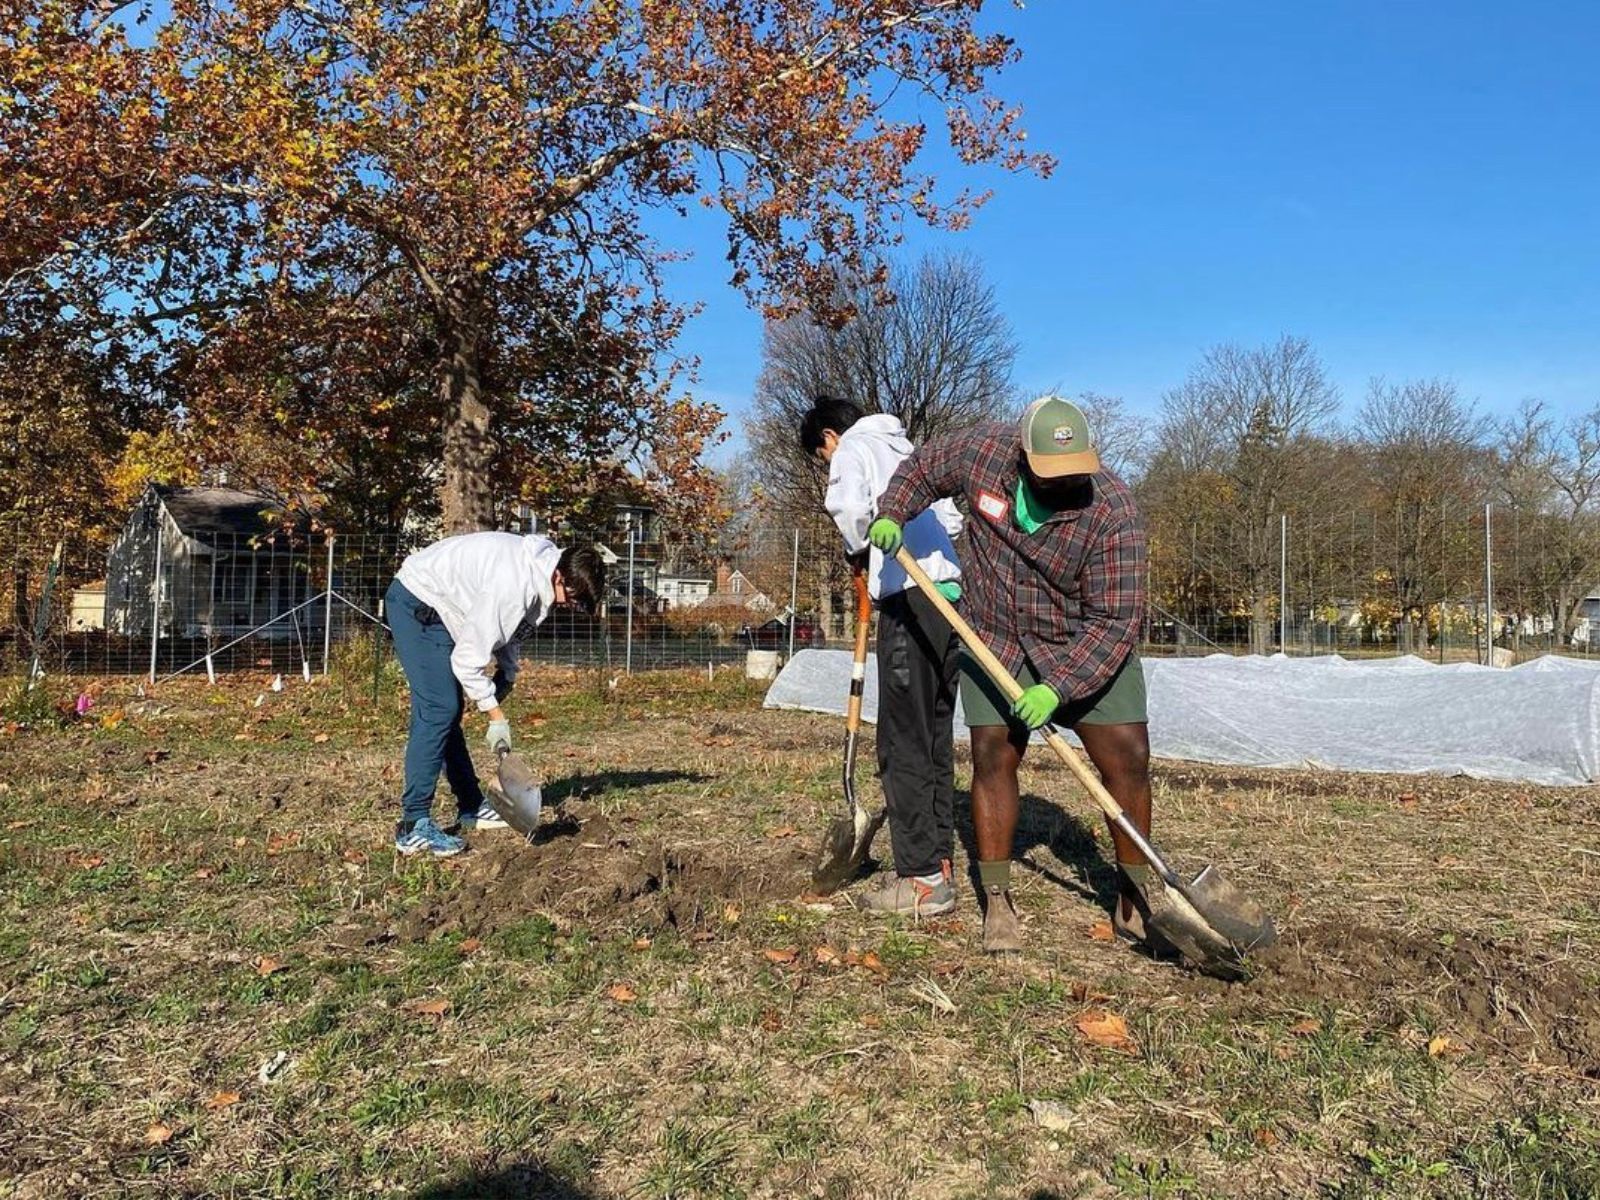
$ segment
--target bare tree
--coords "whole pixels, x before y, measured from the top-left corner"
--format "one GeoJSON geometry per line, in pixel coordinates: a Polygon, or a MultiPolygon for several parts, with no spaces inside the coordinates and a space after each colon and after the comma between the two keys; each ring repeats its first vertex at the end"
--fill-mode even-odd
{"type": "Polygon", "coordinates": [[[1280,519],[1287,515],[1302,529],[1324,509],[1332,452],[1328,439],[1339,400],[1313,348],[1303,339],[1285,336],[1275,344],[1251,349],[1226,344],[1210,350],[1182,384],[1165,395],[1144,490],[1146,515],[1160,509],[1163,528],[1151,531],[1169,550],[1188,542],[1191,578],[1181,584],[1192,593],[1207,592],[1213,603],[1242,607],[1249,612],[1252,650],[1263,654],[1272,643],[1272,615],[1279,584],[1280,519]]]}
{"type": "Polygon", "coordinates": [[[1007,409],[1011,396],[1010,376],[1017,350],[1008,324],[976,260],[966,256],[928,256],[909,268],[892,272],[887,284],[892,300],[868,281],[841,280],[840,306],[854,312],[853,318],[838,328],[801,317],[770,324],[765,332],[763,368],[746,428],[751,491],[760,495],[762,515],[774,526],[798,529],[813,559],[801,563],[802,574],[815,589],[817,611],[831,618],[835,599],[849,585],[835,533],[822,507],[827,475],[798,445],[799,423],[820,393],[852,400],[868,411],[898,416],[913,441],[969,426],[1007,409]]]}
{"type": "Polygon", "coordinates": [[[1425,638],[1427,606],[1461,595],[1475,584],[1472,556],[1457,542],[1462,514],[1472,510],[1485,494],[1487,483],[1484,440],[1489,425],[1448,380],[1424,379],[1393,385],[1376,377],[1370,382],[1355,434],[1364,461],[1366,501],[1372,512],[1373,548],[1386,584],[1391,588],[1401,650],[1419,649],[1425,638]]]}
{"type": "Polygon", "coordinates": [[[1497,492],[1510,520],[1500,523],[1504,549],[1497,549],[1518,615],[1549,614],[1556,637],[1564,639],[1574,626],[1579,604],[1600,575],[1600,405],[1563,421],[1550,417],[1540,401],[1527,401],[1511,419],[1499,423],[1501,455],[1497,492]]]}
{"type": "Polygon", "coordinates": [[[765,335],[763,366],[747,431],[755,471],[771,502],[780,510],[816,512],[826,482],[796,444],[800,420],[820,393],[851,399],[868,411],[898,416],[913,441],[971,425],[1004,409],[1010,400],[1010,377],[1017,350],[1008,324],[978,263],[969,256],[927,256],[909,269],[892,272],[888,285],[894,299],[890,302],[868,281],[840,281],[841,303],[856,316],[838,329],[801,317],[768,325],[765,335]]]}

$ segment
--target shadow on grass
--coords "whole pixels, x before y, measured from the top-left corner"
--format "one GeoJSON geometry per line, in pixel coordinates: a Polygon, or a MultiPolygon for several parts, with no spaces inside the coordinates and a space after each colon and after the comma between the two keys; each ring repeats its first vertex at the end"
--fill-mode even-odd
{"type": "Polygon", "coordinates": [[[536,1164],[522,1164],[491,1173],[466,1175],[428,1185],[412,1196],[412,1200],[594,1200],[593,1194],[578,1188],[536,1164]]]}
{"type": "MultiPolygon", "coordinates": [[[[1021,868],[1036,873],[1063,890],[1076,894],[1109,911],[1118,896],[1118,873],[1095,840],[1091,826],[1076,814],[1065,811],[1056,803],[1025,792],[1020,798],[1019,817],[1012,858],[1021,868]],[[1036,852],[1040,849],[1048,852],[1048,857],[1036,852]]],[[[972,818],[970,791],[957,791],[955,801],[956,831],[966,852],[971,883],[977,893],[983,892],[978,872],[978,855],[972,818]]]]}
{"type": "Polygon", "coordinates": [[[674,783],[696,783],[709,781],[711,777],[697,772],[673,770],[616,770],[584,775],[576,775],[550,781],[544,786],[543,794],[546,805],[558,805],[572,799],[589,799],[609,792],[644,788],[674,783]]]}

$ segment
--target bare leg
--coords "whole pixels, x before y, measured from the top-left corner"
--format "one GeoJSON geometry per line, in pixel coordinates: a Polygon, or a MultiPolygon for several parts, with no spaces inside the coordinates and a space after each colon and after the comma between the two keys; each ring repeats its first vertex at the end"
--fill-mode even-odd
{"type": "Polygon", "coordinates": [[[1010,862],[1019,815],[1018,769],[1026,746],[1025,738],[1012,732],[1007,726],[984,726],[971,729],[971,742],[974,770],[972,788],[973,816],[979,862],[1010,862]]]}
{"type": "MultiPolygon", "coordinates": [[[[1080,724],[1075,730],[1108,790],[1138,830],[1148,836],[1151,824],[1151,792],[1149,774],[1149,748],[1147,727],[1143,722],[1111,725],[1080,724]]],[[[1131,840],[1112,828],[1118,865],[1143,866],[1145,861],[1131,840]]],[[[1132,903],[1125,890],[1122,900],[1122,916],[1127,919],[1132,911],[1132,903]]]]}

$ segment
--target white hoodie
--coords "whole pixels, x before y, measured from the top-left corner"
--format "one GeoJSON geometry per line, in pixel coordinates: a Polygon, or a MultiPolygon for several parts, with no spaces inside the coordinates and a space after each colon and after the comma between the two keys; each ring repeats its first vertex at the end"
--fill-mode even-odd
{"type": "Polygon", "coordinates": [[[523,621],[543,622],[554,601],[553,577],[562,550],[540,534],[524,536],[505,532],[479,532],[446,538],[408,556],[396,576],[417,599],[436,610],[455,643],[451,658],[452,669],[466,695],[484,712],[495,707],[494,685],[486,670],[492,658],[509,681],[517,675],[519,651],[514,635],[523,621]]]}
{"type": "MultiPolygon", "coordinates": [[[[831,462],[825,506],[842,533],[849,553],[855,554],[867,546],[866,531],[877,515],[877,505],[898,465],[914,451],[899,419],[886,413],[863,417],[840,436],[831,462]]],[[[904,526],[905,545],[933,582],[956,581],[961,574],[952,541],[962,530],[963,519],[951,500],[940,500],[904,526]]],[[[914,586],[898,564],[873,548],[869,560],[869,591],[874,599],[891,596],[914,586]]]]}

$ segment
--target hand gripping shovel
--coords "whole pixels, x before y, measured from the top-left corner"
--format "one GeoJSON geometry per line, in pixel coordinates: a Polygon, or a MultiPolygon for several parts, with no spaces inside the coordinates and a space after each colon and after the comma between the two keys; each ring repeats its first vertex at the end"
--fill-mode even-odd
{"type": "Polygon", "coordinates": [[[498,763],[496,782],[498,786],[487,790],[491,805],[510,827],[525,838],[531,839],[537,827],[542,809],[542,790],[536,775],[521,757],[513,753],[508,745],[502,744],[496,748],[498,763]]]}
{"type": "MultiPolygon", "coordinates": [[[[1239,975],[1244,954],[1270,946],[1277,938],[1272,920],[1261,907],[1224,879],[1215,867],[1208,865],[1191,881],[1185,882],[1166,862],[1147,838],[1137,830],[1091,767],[1056,730],[1047,726],[1044,731],[1046,742],[1090,794],[1110,822],[1133,842],[1159,879],[1146,897],[1151,910],[1147,925],[1172,943],[1190,962],[1204,970],[1231,976],[1239,975]]],[[[913,558],[903,547],[896,557],[901,566],[957,632],[967,649],[1012,702],[1024,691],[949,602],[940,594],[913,558]]]]}
{"type": "Polygon", "coordinates": [[[856,601],[856,630],[851,681],[848,702],[843,778],[845,813],[831,823],[822,840],[812,878],[813,890],[820,894],[831,893],[851,880],[859,873],[872,841],[885,819],[884,810],[870,816],[858,803],[854,784],[855,764],[864,688],[867,647],[871,616],[871,603],[864,572],[858,568],[853,577],[856,601]]]}

